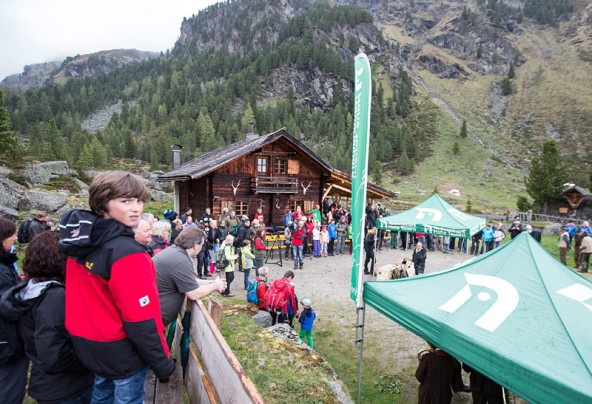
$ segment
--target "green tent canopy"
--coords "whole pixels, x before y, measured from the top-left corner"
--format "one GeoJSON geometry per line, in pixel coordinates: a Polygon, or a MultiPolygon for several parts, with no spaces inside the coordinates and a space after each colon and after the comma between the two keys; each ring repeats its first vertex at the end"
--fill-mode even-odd
{"type": "Polygon", "coordinates": [[[592,403],[592,283],[564,266],[548,253],[528,233],[522,233],[509,243],[484,255],[438,273],[393,281],[365,282],[363,296],[364,302],[414,333],[444,350],[529,401],[535,403],[592,403]]]}
{"type": "Polygon", "coordinates": [[[485,219],[467,214],[453,207],[445,201],[439,195],[435,194],[420,204],[404,212],[391,216],[384,217],[377,220],[377,228],[381,229],[406,232],[432,234],[438,236],[448,236],[466,238],[470,237],[485,227],[485,219]]]}

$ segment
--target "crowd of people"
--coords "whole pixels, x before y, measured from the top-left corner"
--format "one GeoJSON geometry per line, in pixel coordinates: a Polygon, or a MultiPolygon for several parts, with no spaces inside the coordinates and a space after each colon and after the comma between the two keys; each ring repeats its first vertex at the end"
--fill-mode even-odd
{"type": "MultiPolygon", "coordinates": [[[[232,230],[238,237],[223,232],[207,210],[198,223],[192,221],[190,209],[178,220],[174,211],[166,210],[162,220],[142,211],[144,203],[149,197],[149,191],[141,178],[128,172],[113,171],[96,175],[89,188],[89,210],[75,209],[62,216],[58,231],[52,231],[47,212],[40,212],[19,231],[28,242],[24,257],[23,276],[19,275],[14,245],[17,238],[17,228],[12,221],[0,218],[0,360],[0,396],[5,403],[22,403],[26,393],[41,403],[143,403],[145,395],[144,381],[149,368],[162,384],[173,374],[176,365],[165,339],[165,329],[177,316],[185,299],[196,300],[215,292],[228,296],[238,255],[235,248],[240,243],[245,250],[250,248],[250,233],[236,224],[232,230]],[[215,253],[222,250],[228,263],[222,270],[226,278],[215,277],[215,253]]],[[[267,277],[269,270],[262,265],[264,257],[256,249],[265,250],[264,229],[254,218],[255,254],[244,253],[245,269],[256,268],[260,276],[261,306],[269,310],[275,321],[292,323],[299,310],[293,283],[294,273],[289,270],[282,278],[272,282],[267,277]]],[[[301,336],[312,347],[312,326],[315,316],[309,299],[302,299],[301,336]]],[[[235,220],[230,213],[227,220],[220,220],[223,227],[235,220]]],[[[242,220],[243,227],[250,227],[247,220],[242,220]]],[[[246,271],[245,290],[250,277],[246,271]]]]}
{"type": "MultiPolygon", "coordinates": [[[[267,256],[266,221],[260,208],[252,218],[224,209],[217,220],[208,208],[197,220],[189,207],[180,216],[172,210],[165,210],[161,219],[142,211],[150,193],[141,178],[127,172],[113,171],[96,176],[89,187],[89,210],[74,209],[62,216],[58,232],[52,231],[47,212],[40,211],[22,230],[22,238],[28,240],[21,277],[18,272],[14,250],[18,230],[12,221],[0,218],[0,323],[2,331],[0,345],[0,395],[6,403],[22,403],[26,392],[40,402],[82,403],[95,402],[114,402],[141,403],[144,399],[144,379],[149,368],[160,382],[167,382],[175,368],[165,337],[165,328],[176,319],[185,299],[196,300],[216,292],[230,298],[236,271],[243,272],[242,286],[247,292],[247,301],[251,289],[258,308],[269,312],[273,323],[284,322],[293,327],[295,317],[300,325],[300,338],[312,348],[315,313],[309,298],[298,301],[293,281],[297,270],[304,269],[304,256],[320,258],[348,253],[346,241],[351,239],[351,211],[326,201],[305,214],[300,207],[284,213],[285,257],[293,259],[295,269],[286,271],[281,279],[271,280],[265,262],[267,256]]],[[[419,233],[390,233],[391,247],[405,249],[414,247],[413,260],[417,274],[424,272],[427,250],[449,252],[455,249],[453,238],[438,238],[419,233]]],[[[490,224],[471,240],[459,239],[458,250],[479,254],[501,246],[507,232],[513,238],[525,230],[540,242],[540,234],[516,218],[507,231],[501,224],[490,224]]],[[[364,244],[366,274],[374,274],[375,250],[382,248],[387,239],[385,232],[376,228],[376,221],[390,212],[378,204],[367,206],[364,244]]],[[[592,250],[592,231],[585,221],[580,228],[563,227],[558,246],[568,252],[573,243],[582,271],[587,271],[592,250]]],[[[426,361],[417,372],[418,379],[428,380],[430,364],[426,361]]]]}

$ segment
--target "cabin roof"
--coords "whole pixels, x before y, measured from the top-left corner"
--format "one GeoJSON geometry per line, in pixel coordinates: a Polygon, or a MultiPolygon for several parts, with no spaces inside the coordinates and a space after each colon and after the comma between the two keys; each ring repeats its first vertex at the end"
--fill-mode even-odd
{"type": "Polygon", "coordinates": [[[228,163],[258,149],[272,143],[281,138],[285,139],[296,147],[330,173],[334,170],[330,165],[317,155],[305,145],[299,141],[282,128],[272,133],[253,139],[247,139],[225,146],[204,154],[188,162],[173,170],[160,175],[158,179],[164,181],[181,181],[199,178],[214,171],[228,163]]]}

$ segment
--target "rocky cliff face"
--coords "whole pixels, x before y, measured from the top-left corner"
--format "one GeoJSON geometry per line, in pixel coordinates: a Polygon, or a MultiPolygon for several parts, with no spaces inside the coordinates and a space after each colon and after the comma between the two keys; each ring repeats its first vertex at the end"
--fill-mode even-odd
{"type": "Polygon", "coordinates": [[[24,67],[24,71],[22,73],[9,75],[0,82],[0,89],[7,89],[12,91],[23,92],[31,88],[35,88],[40,87],[48,81],[60,66],[61,62],[54,61],[56,62],[50,62],[28,65],[24,67]]]}
{"type": "Polygon", "coordinates": [[[127,64],[139,62],[152,58],[158,57],[160,53],[154,52],[146,52],[133,49],[120,49],[114,50],[102,51],[90,54],[66,58],[63,62],[52,62],[36,64],[25,66],[23,73],[10,75],[0,82],[0,89],[7,89],[15,91],[25,91],[30,88],[35,88],[43,86],[49,82],[58,83],[62,83],[70,78],[82,78],[92,76],[103,73],[108,73],[127,64]]]}

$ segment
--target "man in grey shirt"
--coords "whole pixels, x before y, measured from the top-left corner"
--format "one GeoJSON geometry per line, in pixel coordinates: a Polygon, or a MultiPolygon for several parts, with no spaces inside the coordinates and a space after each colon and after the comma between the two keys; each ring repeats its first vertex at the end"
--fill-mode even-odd
{"type": "Polygon", "coordinates": [[[215,280],[198,280],[193,269],[192,260],[201,250],[206,238],[205,232],[197,227],[188,227],[181,232],[175,240],[174,245],[165,249],[152,258],[156,269],[156,278],[163,322],[166,327],[175,319],[181,308],[186,297],[192,300],[197,300],[215,291],[222,293],[226,288],[226,281],[219,278],[215,280]]]}

